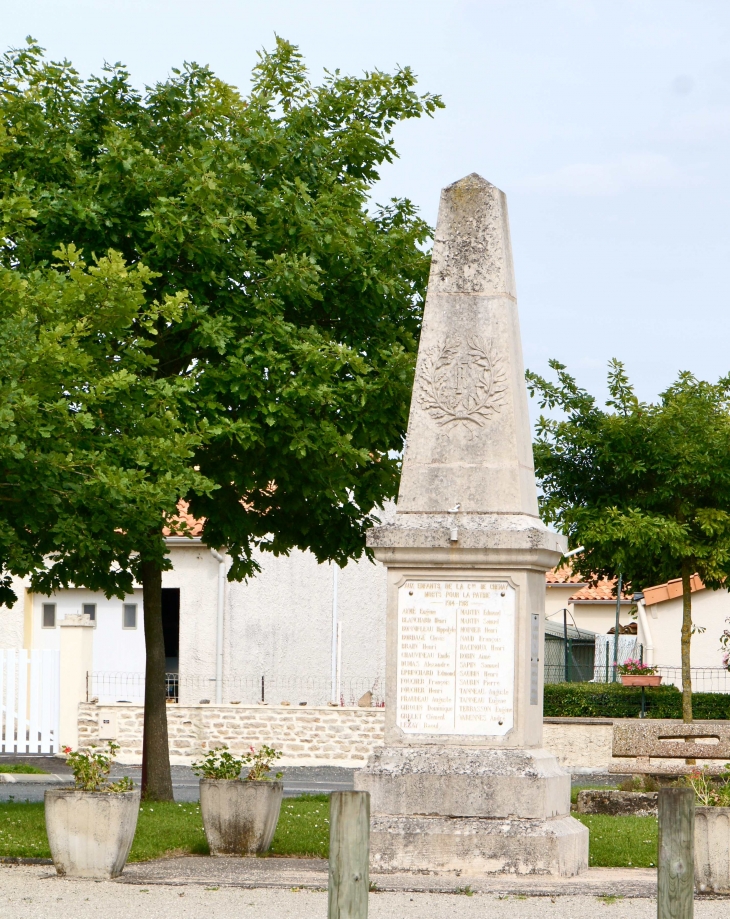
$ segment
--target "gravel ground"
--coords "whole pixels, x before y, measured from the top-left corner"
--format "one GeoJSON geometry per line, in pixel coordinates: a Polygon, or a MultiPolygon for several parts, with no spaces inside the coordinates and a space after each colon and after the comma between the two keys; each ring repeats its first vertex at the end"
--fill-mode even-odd
{"type": "MultiPolygon", "coordinates": [[[[0,866],[0,918],[5,919],[42,919],[54,915],[73,915],[74,919],[129,919],[130,915],[153,916],[157,919],[247,919],[308,919],[325,918],[327,911],[327,893],[302,890],[241,889],[236,888],[152,886],[148,888],[107,882],[65,880],[50,875],[47,868],[0,866]]],[[[621,919],[655,919],[656,901],[649,899],[620,899],[607,903],[601,897],[589,896],[519,898],[511,897],[504,899],[488,894],[463,895],[404,893],[375,893],[370,896],[369,919],[469,919],[473,917],[496,919],[604,919],[611,916],[621,919]]],[[[727,919],[728,900],[710,900],[695,902],[695,919],[727,919]]]]}

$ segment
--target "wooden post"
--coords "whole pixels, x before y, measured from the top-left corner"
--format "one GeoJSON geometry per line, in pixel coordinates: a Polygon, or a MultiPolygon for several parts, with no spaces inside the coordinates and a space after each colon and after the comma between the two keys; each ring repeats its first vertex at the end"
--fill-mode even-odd
{"type": "Polygon", "coordinates": [[[694,883],[694,834],[695,800],[693,788],[667,787],[659,790],[658,877],[657,910],[658,919],[693,919],[694,883]]]}
{"type": "Polygon", "coordinates": [[[330,795],[330,827],[328,919],[368,919],[369,870],[370,793],[366,792],[337,792],[330,795]]]}

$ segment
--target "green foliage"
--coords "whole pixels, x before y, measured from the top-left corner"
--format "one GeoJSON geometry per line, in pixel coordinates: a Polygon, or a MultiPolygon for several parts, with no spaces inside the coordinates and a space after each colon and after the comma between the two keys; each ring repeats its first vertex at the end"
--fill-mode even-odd
{"type": "Polygon", "coordinates": [[[257,751],[253,746],[240,758],[234,757],[225,746],[208,751],[201,761],[193,762],[192,767],[194,774],[210,779],[234,780],[240,778],[241,770],[245,765],[248,769],[245,780],[250,781],[266,781],[274,778],[279,779],[284,773],[278,772],[273,776],[269,775],[273,763],[282,756],[282,752],[264,744],[257,751]]]}
{"type": "MultiPolygon", "coordinates": [[[[149,662],[164,658],[160,621],[161,570],[169,566],[163,535],[165,521],[182,536],[185,525],[173,522],[181,498],[204,524],[205,544],[228,548],[231,580],[256,573],[255,547],[278,554],[298,548],[341,564],[361,554],[381,503],[396,495],[428,271],[430,230],[407,199],[374,206],[369,197],[382,165],[397,156],[391,132],[400,121],[432,114],[442,105],[438,96],[417,94],[411,69],[365,73],[360,79],[326,72],[322,84],[312,84],[297,48],[279,38],[273,53],[261,53],[247,98],[196,63],[187,64],[141,94],[120,64],[84,81],[69,63],[50,62],[31,38],[24,49],[9,50],[0,61],[0,601],[14,603],[10,574],[31,575],[32,589],[46,594],[72,583],[122,597],[139,580],[145,595],[145,642],[149,662]]],[[[154,680],[154,665],[145,684],[144,796],[168,799],[172,794],[166,748],[150,741],[163,736],[166,715],[163,680],[154,680]]]]}
{"type": "Polygon", "coordinates": [[[579,387],[561,363],[550,362],[558,377],[557,386],[532,373],[527,373],[531,394],[538,394],[540,407],[563,413],[561,418],[540,416],[534,450],[536,473],[542,490],[541,511],[544,518],[568,535],[571,546],[585,545],[585,551],[571,559],[572,568],[589,579],[623,573],[624,583],[638,589],[679,577],[685,560],[709,588],[727,587],[730,574],[730,376],[712,385],[683,372],[656,404],[639,402],[619,362],[612,362],[608,379],[610,412],[599,409],[594,398],[579,387]]]}
{"type": "MultiPolygon", "coordinates": [[[[144,275],[143,295],[125,342],[146,356],[147,385],[163,390],[188,437],[162,436],[173,444],[172,462],[192,450],[186,462],[200,474],[186,482],[172,463],[168,490],[191,500],[193,513],[206,519],[205,540],[211,545],[228,545],[234,579],[254,572],[253,546],[279,553],[298,547],[341,563],[361,553],[379,503],[396,494],[399,464],[394,454],[403,444],[429,259],[424,247],[430,232],[407,199],[373,207],[368,196],[382,165],[396,158],[392,130],[399,121],[433,113],[442,104],[437,96],[415,93],[415,76],[407,67],[390,74],[374,71],[357,78],[327,72],[321,85],[312,84],[297,49],[279,38],[274,52],[261,54],[248,98],[197,64],[187,64],[141,95],[119,64],[84,82],[70,64],[47,62],[36,42],[6,54],[0,66],[0,264],[17,276],[17,284],[53,263],[60,246],[73,244],[89,260],[109,252],[144,275]]],[[[168,450],[152,450],[141,436],[140,452],[114,473],[120,481],[119,528],[126,531],[127,478],[145,477],[148,463],[164,465],[168,450]]],[[[80,538],[72,507],[64,518],[70,533],[56,535],[58,558],[80,538]]],[[[167,491],[149,502],[149,515],[170,512],[167,491]]],[[[152,558],[162,558],[165,549],[146,532],[152,558]]],[[[77,550],[73,561],[91,578],[87,557],[77,550]]],[[[125,580],[130,565],[122,563],[118,580],[125,580]]],[[[100,307],[89,301],[90,319],[100,307]]]]}
{"type": "Polygon", "coordinates": [[[120,746],[109,740],[106,752],[98,750],[93,744],[88,752],[72,751],[70,747],[64,747],[63,751],[67,756],[67,762],[72,770],[76,788],[89,792],[101,792],[122,793],[133,790],[134,784],[130,777],[124,777],[115,782],[109,782],[108,777],[114,760],[114,756],[120,746]]]}
{"type": "Polygon", "coordinates": [[[54,267],[34,269],[27,274],[0,265],[0,594],[0,603],[11,605],[15,598],[7,573],[32,576],[33,589],[45,593],[76,582],[123,597],[139,575],[140,554],[166,565],[159,529],[164,514],[175,515],[178,498],[188,490],[205,486],[203,477],[191,465],[194,450],[201,441],[200,426],[182,426],[180,401],[194,383],[191,379],[157,379],[149,372],[154,363],[148,341],[135,330],[170,322],[186,311],[184,297],[166,297],[162,304],[145,299],[151,275],[141,264],[130,268],[113,252],[86,266],[73,246],[56,249],[54,267]]]}
{"type": "Polygon", "coordinates": [[[706,767],[694,769],[690,775],[679,778],[678,784],[692,788],[695,794],[696,804],[700,806],[711,806],[730,807],[730,764],[725,763],[724,775],[717,777],[711,776],[706,767]]]}
{"type": "Polygon", "coordinates": [[[192,761],[192,773],[207,779],[226,780],[234,780],[239,778],[244,760],[233,756],[224,746],[208,751],[201,761],[192,761]]]}
{"type": "MultiPolygon", "coordinates": [[[[613,718],[638,717],[641,711],[641,688],[628,686],[617,683],[561,683],[544,685],[544,716],[549,717],[600,717],[613,718]]],[[[646,687],[646,717],[676,719],[682,717],[682,695],[675,686],[646,687]]],[[[693,693],[693,709],[696,718],[711,720],[730,720],[730,695],[723,693],[693,693]]]]}
{"type": "Polygon", "coordinates": [[[250,768],[245,779],[249,781],[263,781],[282,778],[283,773],[277,772],[274,777],[269,775],[272,766],[275,761],[282,757],[283,753],[263,743],[257,752],[252,746],[242,761],[250,768]]]}
{"type": "Polygon", "coordinates": [[[730,588],[730,375],[712,385],[683,372],[655,403],[639,402],[619,361],[610,362],[608,411],[599,408],[594,398],[580,388],[559,361],[551,361],[557,384],[528,371],[529,392],[538,396],[540,407],[555,413],[538,419],[534,456],[536,473],[541,489],[541,515],[567,536],[571,547],[584,546],[584,551],[571,559],[572,569],[589,580],[622,574],[625,586],[637,589],[683,577],[683,614],[681,639],[685,721],[692,721],[690,647],[692,634],[690,577],[696,572],[709,589],[730,588]]]}

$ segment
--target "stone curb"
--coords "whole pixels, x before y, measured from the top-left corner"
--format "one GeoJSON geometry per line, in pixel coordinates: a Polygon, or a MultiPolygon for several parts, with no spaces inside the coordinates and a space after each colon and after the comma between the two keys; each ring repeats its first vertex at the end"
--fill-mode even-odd
{"type": "MultiPolygon", "coordinates": [[[[651,869],[589,869],[578,877],[491,875],[439,874],[371,873],[372,894],[396,892],[424,892],[450,894],[464,893],[467,889],[476,893],[503,896],[551,897],[561,896],[611,896],[648,899],[656,897],[656,871],[651,869]]],[[[221,887],[324,890],[328,883],[328,865],[325,859],[249,858],[237,859],[187,856],[129,864],[115,883],[143,886],[216,886],[221,887]]]]}
{"type": "Polygon", "coordinates": [[[57,774],[44,774],[0,773],[0,784],[5,783],[32,784],[40,783],[51,784],[70,784],[72,781],[72,775],[65,776],[57,774]]]}

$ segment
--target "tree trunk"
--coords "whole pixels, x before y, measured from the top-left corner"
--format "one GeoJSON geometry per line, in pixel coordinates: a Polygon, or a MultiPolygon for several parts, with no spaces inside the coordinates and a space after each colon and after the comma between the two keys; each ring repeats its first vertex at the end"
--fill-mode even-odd
{"type": "Polygon", "coordinates": [[[692,701],[692,692],[690,654],[692,628],[691,599],[691,562],[687,560],[682,562],[683,612],[681,635],[681,652],[683,695],[682,701],[683,721],[690,724],[693,720],[692,701]]]}
{"type": "Polygon", "coordinates": [[[143,591],[146,660],[142,776],[142,799],[153,801],[174,801],[169,756],[166,699],[164,635],[162,625],[162,572],[156,562],[141,562],[141,575],[143,591]]]}

